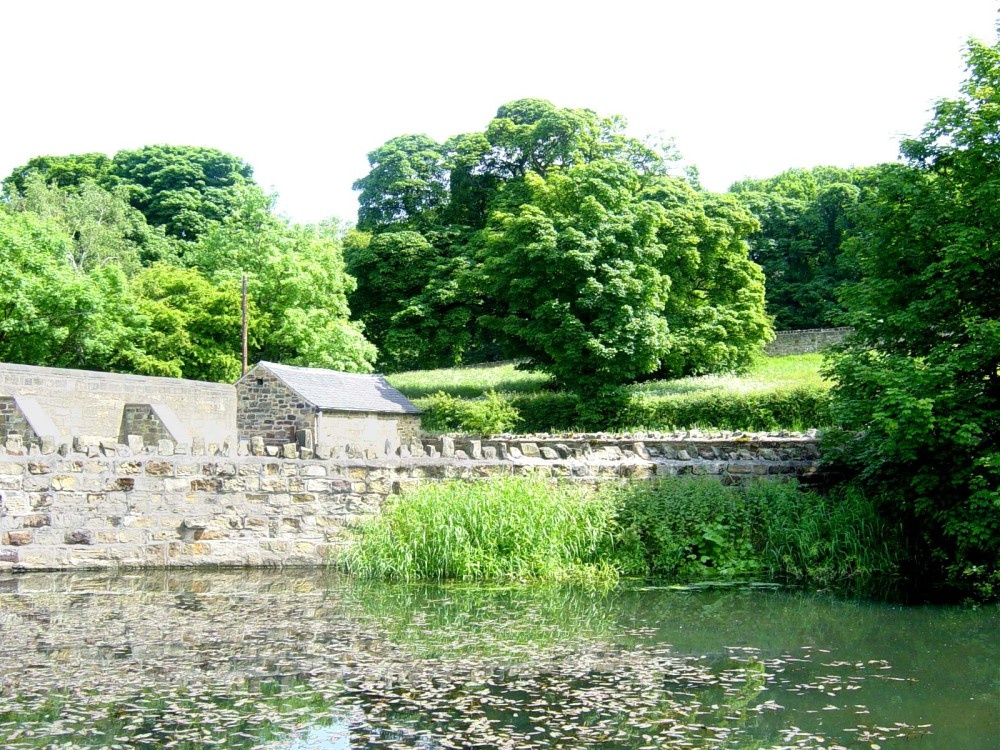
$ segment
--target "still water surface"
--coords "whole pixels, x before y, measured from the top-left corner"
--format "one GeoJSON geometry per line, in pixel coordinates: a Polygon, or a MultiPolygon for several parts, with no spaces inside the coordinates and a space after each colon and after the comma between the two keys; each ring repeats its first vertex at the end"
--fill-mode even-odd
{"type": "Polygon", "coordinates": [[[626,586],[606,593],[562,587],[363,585],[315,571],[33,574],[0,578],[0,748],[265,748],[269,750],[342,750],[362,748],[875,748],[997,750],[1000,746],[1000,607],[904,607],[766,587],[678,590],[665,586],[626,586]]]}

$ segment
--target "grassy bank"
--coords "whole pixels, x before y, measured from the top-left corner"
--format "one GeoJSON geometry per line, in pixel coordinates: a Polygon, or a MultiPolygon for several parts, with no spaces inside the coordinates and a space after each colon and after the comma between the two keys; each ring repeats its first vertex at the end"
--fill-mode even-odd
{"type": "Polygon", "coordinates": [[[696,578],[761,576],[824,584],[859,576],[896,573],[898,544],[891,530],[879,522],[869,501],[857,494],[826,496],[799,488],[795,483],[759,482],[747,488],[729,487],[710,480],[679,477],[661,481],[609,486],[588,497],[579,486],[514,479],[479,483],[455,482],[429,485],[392,500],[382,514],[355,528],[353,542],[336,564],[358,577],[393,580],[613,580],[620,576],[651,576],[696,578]]]}
{"type": "Polygon", "coordinates": [[[815,354],[763,359],[755,369],[746,375],[704,376],[636,384],[596,403],[582,401],[578,395],[556,389],[545,375],[519,371],[511,364],[400,373],[389,377],[390,382],[424,410],[424,429],[441,432],[551,432],[605,430],[668,430],[694,428],[759,431],[780,429],[801,430],[828,424],[828,384],[819,374],[822,357],[815,354]]]}

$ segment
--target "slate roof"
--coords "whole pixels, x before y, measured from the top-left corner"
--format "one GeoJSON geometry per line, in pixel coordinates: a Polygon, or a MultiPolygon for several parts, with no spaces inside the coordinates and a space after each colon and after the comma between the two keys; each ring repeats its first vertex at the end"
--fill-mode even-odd
{"type": "MultiPolygon", "coordinates": [[[[346,373],[325,369],[290,366],[261,361],[257,366],[266,369],[305,400],[322,410],[359,412],[419,414],[420,410],[393,387],[380,375],[346,373]]],[[[252,369],[246,377],[253,375],[252,369]]]]}

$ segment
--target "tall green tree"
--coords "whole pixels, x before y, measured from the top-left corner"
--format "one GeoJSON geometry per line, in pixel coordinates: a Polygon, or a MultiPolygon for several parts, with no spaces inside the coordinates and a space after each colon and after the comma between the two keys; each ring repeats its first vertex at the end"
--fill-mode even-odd
{"type": "Polygon", "coordinates": [[[141,213],[129,205],[122,189],[109,191],[102,188],[93,180],[87,179],[71,188],[62,188],[39,173],[32,173],[25,177],[23,190],[11,196],[10,205],[14,210],[32,213],[59,226],[70,239],[65,258],[77,269],[88,270],[110,263],[118,266],[129,276],[134,275],[140,267],[161,259],[173,258],[176,254],[175,243],[166,237],[162,230],[150,227],[141,213]]]}
{"type": "Polygon", "coordinates": [[[252,180],[252,168],[237,157],[211,148],[187,146],[156,145],[130,151],[120,151],[114,156],[110,178],[110,184],[124,186],[131,204],[143,213],[150,225],[164,228],[168,236],[191,242],[195,241],[215,223],[222,221],[238,207],[242,192],[248,189],[260,190],[252,180]]]}
{"type": "Polygon", "coordinates": [[[638,198],[639,179],[627,165],[608,161],[598,161],[562,170],[552,170],[548,179],[530,171],[525,182],[532,198],[513,212],[497,212],[490,221],[477,275],[485,295],[496,303],[497,310],[481,322],[502,334],[509,355],[528,358],[563,384],[594,390],[603,385],[627,382],[657,370],[669,345],[669,329],[662,315],[671,281],[661,270],[664,249],[657,240],[657,229],[664,220],[664,211],[658,204],[638,198]]]}
{"type": "Polygon", "coordinates": [[[902,522],[914,547],[914,559],[925,566],[957,575],[997,571],[1000,557],[1000,298],[996,288],[1000,273],[1000,247],[997,240],[1000,223],[1000,46],[970,41],[967,50],[968,77],[958,98],[940,101],[920,137],[902,142],[901,153],[906,163],[879,172],[876,198],[866,205],[859,233],[848,248],[862,278],[845,290],[844,298],[855,333],[830,361],[835,413],[848,432],[827,447],[857,474],[855,479],[883,501],[884,509],[902,522]]]}
{"type": "Polygon", "coordinates": [[[425,137],[408,136],[391,140],[370,155],[371,172],[354,185],[361,191],[361,233],[350,240],[345,250],[349,267],[359,280],[352,300],[389,367],[426,367],[450,364],[502,350],[553,373],[564,382],[592,386],[625,382],[661,371],[692,371],[739,366],[760,349],[771,330],[761,310],[760,277],[751,270],[743,238],[753,218],[733,206],[708,213],[708,205],[688,183],[668,176],[672,146],[657,147],[625,135],[625,120],[584,109],[562,109],[545,100],[521,99],[501,106],[483,133],[464,134],[439,144],[425,137]],[[741,296],[725,291],[736,278],[757,288],[741,296]]]}
{"type": "Polygon", "coordinates": [[[364,326],[365,335],[380,348],[380,366],[389,372],[431,366],[450,366],[460,363],[472,344],[472,320],[474,310],[460,282],[467,260],[460,245],[442,242],[443,248],[433,245],[423,234],[409,230],[371,234],[353,231],[348,237],[345,246],[349,274],[357,280],[358,289],[379,289],[378,294],[353,293],[350,298],[351,309],[364,326]]]}
{"type": "Polygon", "coordinates": [[[346,272],[339,228],[335,225],[293,226],[271,213],[272,200],[252,187],[241,191],[239,204],[223,222],[216,224],[186,253],[185,260],[200,270],[215,284],[237,290],[244,274],[248,277],[248,291],[256,306],[252,332],[251,358],[351,371],[371,371],[377,352],[364,336],[361,325],[352,321],[347,297],[354,287],[354,279],[346,272]]]}
{"type": "Polygon", "coordinates": [[[371,169],[367,176],[356,181],[353,187],[360,192],[359,199],[358,228],[365,230],[382,229],[398,225],[412,224],[420,220],[425,225],[434,221],[436,212],[445,205],[448,191],[448,174],[442,146],[423,134],[395,137],[367,155],[371,169]]]}
{"type": "Polygon", "coordinates": [[[140,342],[146,337],[148,321],[130,291],[127,278],[119,266],[109,263],[81,266],[73,263],[74,241],[57,221],[29,212],[12,210],[7,206],[0,206],[0,360],[42,366],[65,367],[157,375],[179,374],[169,361],[143,349],[140,342]]]}

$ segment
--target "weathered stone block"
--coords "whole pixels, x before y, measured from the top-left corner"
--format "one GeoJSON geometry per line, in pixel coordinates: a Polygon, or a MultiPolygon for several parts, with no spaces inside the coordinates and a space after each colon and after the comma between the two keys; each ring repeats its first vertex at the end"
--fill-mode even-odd
{"type": "Polygon", "coordinates": [[[449,436],[443,436],[441,439],[441,445],[440,454],[442,458],[453,458],[455,455],[455,443],[453,438],[449,436]]]}
{"type": "Polygon", "coordinates": [[[22,518],[21,522],[24,528],[38,528],[52,525],[51,524],[51,516],[44,514],[31,514],[22,518]]]}
{"type": "Polygon", "coordinates": [[[24,546],[32,543],[33,536],[31,531],[23,531],[14,531],[4,532],[0,537],[0,544],[7,546],[24,546]]]}
{"type": "Polygon", "coordinates": [[[145,465],[145,474],[148,476],[154,476],[158,477],[174,475],[174,463],[166,461],[148,461],[145,465]]]}
{"type": "Polygon", "coordinates": [[[50,488],[55,491],[71,491],[77,489],[79,482],[78,478],[74,476],[60,475],[52,477],[50,488]]]}
{"type": "Polygon", "coordinates": [[[522,456],[530,458],[539,458],[541,455],[537,443],[531,442],[522,442],[519,446],[522,456]]]}
{"type": "Polygon", "coordinates": [[[81,529],[73,531],[66,532],[64,538],[64,543],[68,545],[89,545],[93,544],[94,538],[94,531],[90,529],[81,529]]]}

